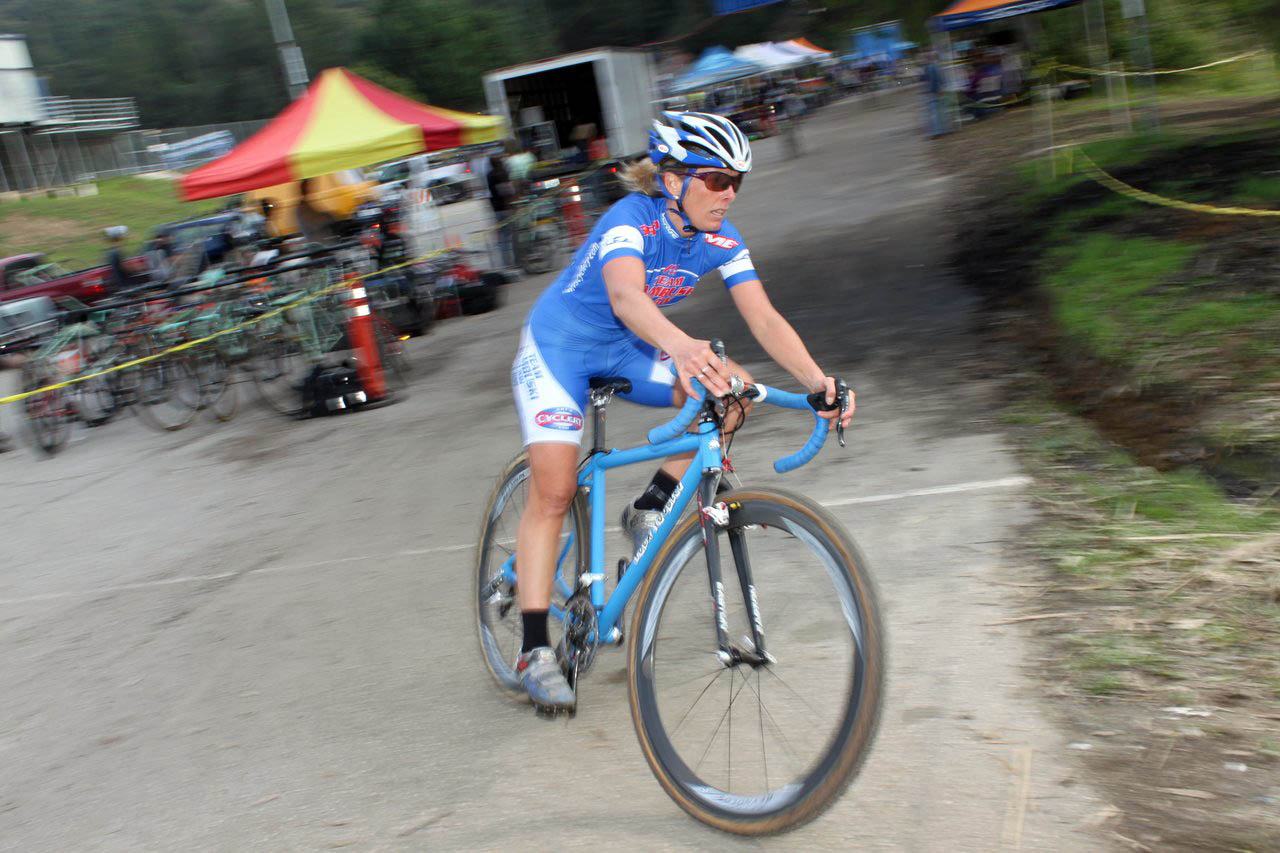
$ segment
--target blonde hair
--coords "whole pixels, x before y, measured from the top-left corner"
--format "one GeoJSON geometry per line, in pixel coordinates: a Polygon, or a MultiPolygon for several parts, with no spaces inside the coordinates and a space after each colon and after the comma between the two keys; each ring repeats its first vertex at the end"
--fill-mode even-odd
{"type": "Polygon", "coordinates": [[[662,193],[660,185],[662,172],[679,170],[680,164],[672,158],[664,159],[661,165],[654,164],[650,158],[644,157],[622,167],[618,174],[619,180],[629,192],[639,192],[652,197],[660,197],[662,193]]]}

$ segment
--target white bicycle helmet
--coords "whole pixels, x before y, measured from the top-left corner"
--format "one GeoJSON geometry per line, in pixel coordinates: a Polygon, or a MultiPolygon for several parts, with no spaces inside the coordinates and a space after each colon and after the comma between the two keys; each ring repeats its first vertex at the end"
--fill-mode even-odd
{"type": "MultiPolygon", "coordinates": [[[[729,169],[745,174],[752,169],[752,155],[748,139],[730,119],[712,113],[663,111],[667,124],[656,120],[650,133],[649,157],[656,165],[670,159],[690,168],[704,167],[729,169]]],[[[683,222],[685,234],[692,235],[697,231],[685,211],[683,202],[693,178],[685,176],[679,196],[673,195],[660,180],[659,187],[664,195],[676,202],[677,211],[683,222]]]]}
{"type": "Polygon", "coordinates": [[[690,167],[728,168],[745,174],[752,169],[752,155],[748,139],[728,118],[711,113],[663,111],[667,123],[655,121],[650,136],[649,154],[655,165],[668,157],[690,167]]]}

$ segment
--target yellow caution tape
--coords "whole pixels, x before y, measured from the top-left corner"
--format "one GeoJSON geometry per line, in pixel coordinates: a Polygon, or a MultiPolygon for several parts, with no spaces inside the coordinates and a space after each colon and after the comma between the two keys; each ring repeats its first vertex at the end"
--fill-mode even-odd
{"type": "Polygon", "coordinates": [[[1139,189],[1121,181],[1103,170],[1081,150],[1073,148],[1068,150],[1068,170],[1073,172],[1074,160],[1078,157],[1084,174],[1103,186],[1129,198],[1151,204],[1187,211],[1219,215],[1262,217],[1280,217],[1280,210],[1239,207],[1221,207],[1169,198],[1139,189]]]}
{"type": "Polygon", "coordinates": [[[416,264],[449,251],[444,249],[433,251],[398,264],[353,277],[347,278],[243,322],[203,337],[182,343],[153,354],[141,357],[101,370],[78,376],[56,383],[0,398],[0,405],[21,401],[28,398],[152,362],[208,343],[226,335],[233,334],[281,314],[285,311],[338,291],[349,288],[353,282],[360,281],[388,272],[416,264]]]}
{"type": "Polygon", "coordinates": [[[1259,49],[1240,54],[1235,56],[1191,67],[1176,69],[1155,69],[1148,71],[1121,71],[1097,69],[1058,63],[1053,63],[1050,67],[1077,73],[1105,76],[1128,77],[1170,75],[1197,71],[1236,62],[1262,54],[1264,51],[1259,49]]]}

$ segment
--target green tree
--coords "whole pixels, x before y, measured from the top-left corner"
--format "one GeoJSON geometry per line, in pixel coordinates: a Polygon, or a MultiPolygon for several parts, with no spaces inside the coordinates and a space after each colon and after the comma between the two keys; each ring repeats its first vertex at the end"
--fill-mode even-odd
{"type": "Polygon", "coordinates": [[[373,20],[363,37],[363,54],[376,65],[408,81],[433,102],[461,108],[481,108],[484,103],[481,77],[486,71],[546,53],[547,45],[540,45],[521,32],[519,19],[494,8],[473,5],[459,0],[379,0],[374,9],[373,20]]]}
{"type": "Polygon", "coordinates": [[[374,83],[379,86],[416,101],[423,103],[429,103],[428,99],[417,88],[413,82],[372,63],[366,62],[353,66],[350,70],[374,83]]]}

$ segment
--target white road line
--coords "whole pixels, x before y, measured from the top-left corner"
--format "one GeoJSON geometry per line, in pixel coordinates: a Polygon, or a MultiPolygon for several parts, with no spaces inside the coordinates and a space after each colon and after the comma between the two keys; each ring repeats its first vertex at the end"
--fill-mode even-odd
{"type": "Polygon", "coordinates": [[[1032,482],[1031,478],[1024,476],[1015,476],[995,480],[966,482],[949,485],[925,488],[895,493],[828,500],[820,502],[827,508],[852,505],[889,502],[908,498],[1020,487],[1028,485],[1032,482]]]}
{"type": "MultiPolygon", "coordinates": [[[[239,576],[300,571],[340,565],[354,562],[377,561],[400,557],[410,557],[470,551],[476,546],[469,543],[403,550],[384,554],[366,554],[302,563],[263,566],[242,572],[227,572],[205,575],[183,576],[83,590],[47,593],[17,598],[0,599],[0,607],[75,598],[84,598],[185,584],[195,584],[228,579],[239,576]]],[[[1033,482],[1028,476],[1014,476],[995,480],[966,482],[893,493],[827,500],[822,504],[829,508],[853,505],[890,502],[909,498],[1021,487],[1033,482]]],[[[618,528],[610,527],[607,532],[618,532],[618,528]]]]}

